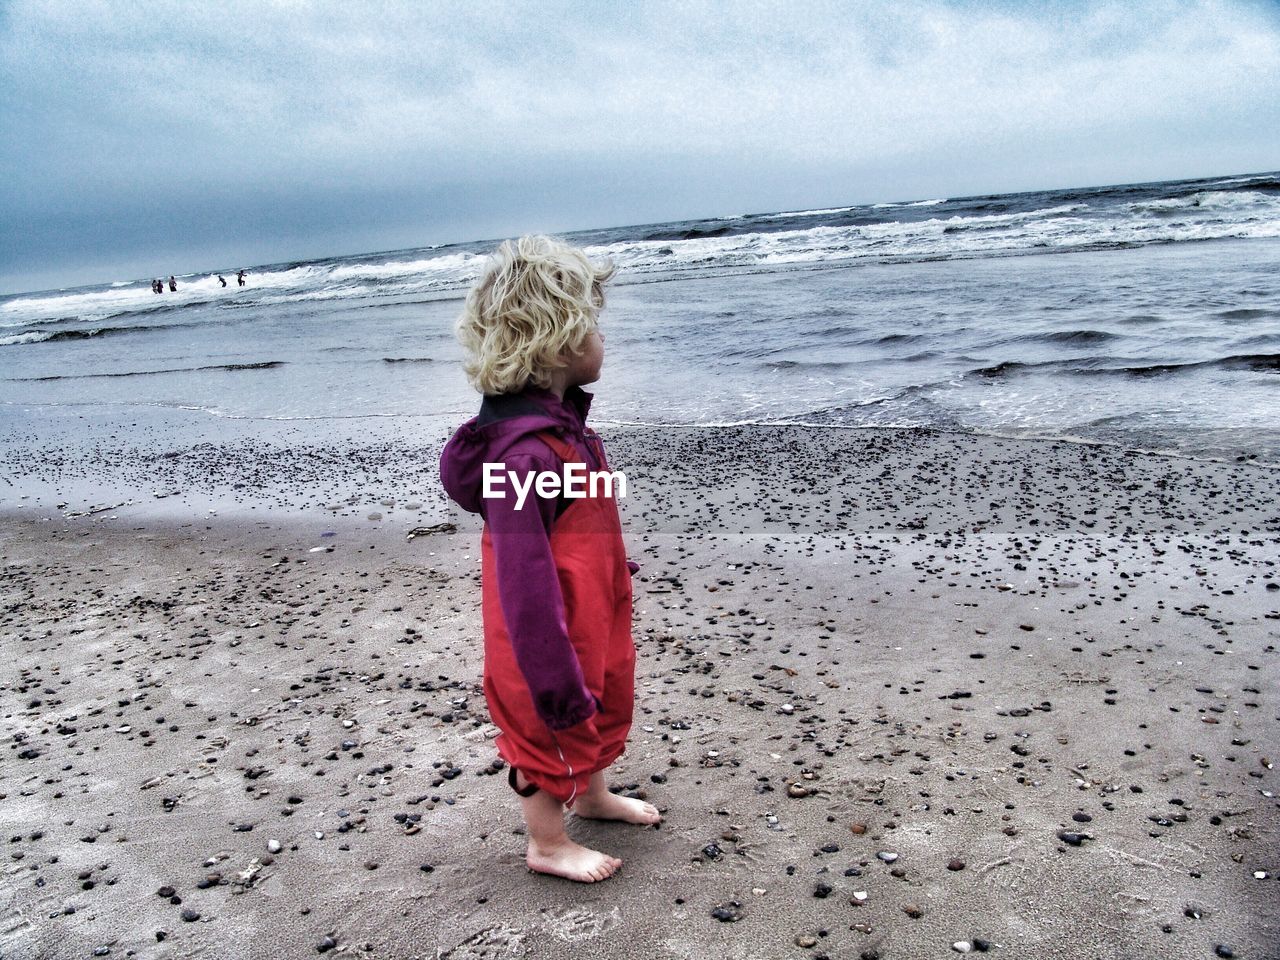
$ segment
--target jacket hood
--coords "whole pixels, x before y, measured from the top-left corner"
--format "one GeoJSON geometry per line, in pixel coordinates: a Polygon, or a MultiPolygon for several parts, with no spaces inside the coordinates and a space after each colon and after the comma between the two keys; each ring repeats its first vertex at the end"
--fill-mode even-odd
{"type": "Polygon", "coordinates": [[[549,390],[533,387],[516,394],[485,395],[478,415],[460,426],[443,448],[440,460],[441,481],[448,496],[469,512],[480,513],[484,463],[503,462],[515,453],[547,454],[542,444],[537,441],[530,443],[525,439],[540,431],[553,430],[581,438],[593,395],[575,386],[566,390],[563,401],[549,390]]]}

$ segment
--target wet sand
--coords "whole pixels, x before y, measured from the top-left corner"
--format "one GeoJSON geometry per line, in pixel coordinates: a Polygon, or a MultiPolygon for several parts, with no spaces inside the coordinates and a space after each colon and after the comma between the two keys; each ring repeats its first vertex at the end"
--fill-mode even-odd
{"type": "Polygon", "coordinates": [[[526,872],[517,803],[497,765],[481,689],[477,525],[445,512],[432,476],[438,447],[366,449],[360,487],[331,506],[282,507],[280,494],[343,463],[342,450],[261,446],[135,451],[77,469],[117,478],[97,493],[102,512],[62,503],[56,481],[39,498],[1,503],[4,754],[0,754],[0,810],[6,841],[0,917],[0,957],[301,957],[329,951],[384,958],[537,956],[910,958],[954,956],[957,946],[1018,958],[1280,957],[1277,646],[1280,629],[1280,469],[1266,464],[1208,462],[1073,444],[906,430],[773,428],[604,431],[614,465],[631,483],[623,514],[636,575],[637,702],[629,751],[608,774],[612,787],[653,801],[666,816],[659,829],[570,820],[571,836],[624,859],[619,875],[590,887],[526,872]],[[199,464],[218,463],[217,483],[253,473],[234,506],[208,516],[216,489],[199,464]]]}

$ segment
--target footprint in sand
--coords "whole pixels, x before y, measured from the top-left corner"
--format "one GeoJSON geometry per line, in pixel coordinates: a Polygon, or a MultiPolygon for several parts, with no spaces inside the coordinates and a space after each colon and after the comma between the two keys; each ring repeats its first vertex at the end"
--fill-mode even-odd
{"type": "Polygon", "coordinates": [[[439,960],[497,960],[507,957],[524,955],[524,935],[516,928],[503,924],[485,928],[471,935],[452,948],[437,953],[439,960]]]}
{"type": "Polygon", "coordinates": [[[555,908],[546,910],[544,915],[547,928],[551,934],[561,941],[573,943],[593,939],[599,936],[617,923],[619,919],[619,910],[615,907],[607,913],[600,913],[580,908],[555,908]]]}

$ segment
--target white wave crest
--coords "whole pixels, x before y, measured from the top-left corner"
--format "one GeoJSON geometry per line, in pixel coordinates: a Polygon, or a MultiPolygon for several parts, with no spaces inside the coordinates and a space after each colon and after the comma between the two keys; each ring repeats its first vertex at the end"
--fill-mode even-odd
{"type": "MultiPolygon", "coordinates": [[[[721,269],[759,269],[805,263],[820,264],[925,257],[962,257],[1151,243],[1280,236],[1280,195],[1254,190],[1200,190],[1193,193],[1144,201],[1108,202],[1094,198],[1010,213],[935,215],[922,220],[914,213],[883,213],[883,223],[838,226],[824,223],[778,231],[748,231],[684,239],[624,240],[587,246],[592,257],[609,257],[620,269],[621,283],[630,275],[682,274],[721,269]]],[[[249,270],[247,287],[238,288],[232,276],[224,289],[214,274],[183,277],[176,293],[153,294],[145,281],[16,297],[0,302],[0,328],[21,328],[67,321],[96,322],[118,314],[140,314],[187,305],[243,306],[349,298],[451,294],[464,288],[480,272],[485,254],[449,249],[432,255],[424,250],[249,270]]],[[[854,206],[795,211],[761,218],[822,216],[861,208],[854,206]]],[[[934,207],[947,201],[933,199],[906,203],[873,205],[878,210],[934,207]]],[[[27,330],[4,339],[5,344],[31,343],[45,338],[27,330]]]]}
{"type": "Polygon", "coordinates": [[[1127,204],[1127,208],[1136,213],[1166,212],[1188,210],[1213,210],[1218,212],[1258,210],[1268,210],[1280,214],[1280,197],[1257,191],[1209,191],[1197,192],[1186,196],[1137,201],[1127,204]]]}
{"type": "Polygon", "coordinates": [[[5,337],[0,337],[0,346],[4,346],[18,344],[40,342],[50,339],[52,333],[36,332],[28,332],[26,333],[13,335],[5,337]]]}

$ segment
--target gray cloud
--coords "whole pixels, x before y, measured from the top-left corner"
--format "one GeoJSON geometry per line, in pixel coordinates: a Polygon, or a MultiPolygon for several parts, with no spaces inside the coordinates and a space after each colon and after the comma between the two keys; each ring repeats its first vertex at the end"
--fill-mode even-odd
{"type": "Polygon", "coordinates": [[[40,286],[58,277],[77,282],[508,234],[843,203],[1244,172],[1280,166],[1280,16],[1272,4],[1247,2],[973,3],[958,2],[641,4],[249,3],[18,3],[0,13],[0,159],[7,173],[0,185],[0,289],[40,286]]]}

